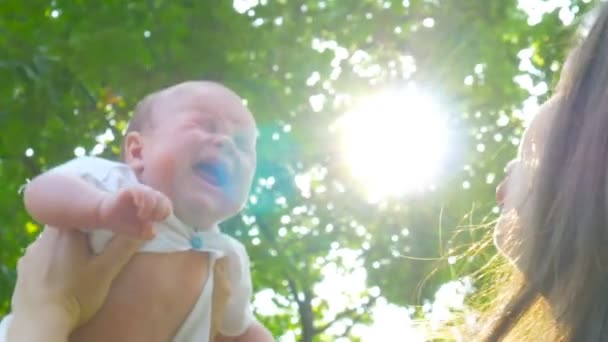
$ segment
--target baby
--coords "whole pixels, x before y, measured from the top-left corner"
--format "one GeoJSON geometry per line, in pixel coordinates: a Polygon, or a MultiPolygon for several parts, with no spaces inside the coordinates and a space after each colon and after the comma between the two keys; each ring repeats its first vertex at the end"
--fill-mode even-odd
{"type": "MultiPolygon", "coordinates": [[[[114,282],[106,301],[99,312],[72,334],[71,341],[273,341],[269,332],[254,319],[249,303],[252,291],[248,256],[243,245],[218,230],[217,224],[238,212],[245,203],[252,182],[256,161],[256,125],[252,115],[235,93],[220,84],[202,81],[192,81],[173,86],[147,96],[138,105],[126,133],[122,146],[123,164],[93,157],[81,157],[53,169],[32,180],[25,189],[25,206],[33,218],[57,229],[81,229],[89,234],[92,249],[97,252],[102,250],[113,234],[122,234],[149,240],[133,258],[114,282]]],[[[9,316],[0,327],[0,342],[10,321],[9,316]]]]}

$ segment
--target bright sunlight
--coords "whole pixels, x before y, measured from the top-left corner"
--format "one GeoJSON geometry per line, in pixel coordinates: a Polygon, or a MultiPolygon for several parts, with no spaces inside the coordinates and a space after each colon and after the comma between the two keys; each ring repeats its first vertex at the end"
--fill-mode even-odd
{"type": "Polygon", "coordinates": [[[397,91],[385,92],[363,99],[356,108],[339,119],[338,126],[342,132],[345,157],[350,166],[354,176],[360,180],[367,190],[370,201],[374,202],[390,196],[400,195],[414,191],[421,191],[429,187],[437,172],[446,151],[447,143],[447,126],[434,100],[413,86],[397,91]]]}

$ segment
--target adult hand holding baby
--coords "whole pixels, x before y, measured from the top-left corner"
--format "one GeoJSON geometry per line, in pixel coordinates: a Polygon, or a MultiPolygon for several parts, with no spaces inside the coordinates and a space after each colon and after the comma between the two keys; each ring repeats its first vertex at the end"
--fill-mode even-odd
{"type": "Polygon", "coordinates": [[[50,227],[45,229],[38,239],[28,247],[24,256],[19,260],[17,268],[18,274],[17,283],[12,299],[12,303],[14,316],[8,331],[8,341],[66,341],[70,333],[78,326],[90,319],[102,306],[114,279],[137,250],[142,241],[132,240],[122,236],[115,236],[102,253],[95,256],[90,250],[84,233],[76,231],[58,230],[50,227]]]}

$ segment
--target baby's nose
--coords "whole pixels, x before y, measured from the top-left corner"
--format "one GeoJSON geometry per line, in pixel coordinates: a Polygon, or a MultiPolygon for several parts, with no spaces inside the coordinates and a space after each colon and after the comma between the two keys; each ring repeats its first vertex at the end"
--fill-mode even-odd
{"type": "Polygon", "coordinates": [[[228,150],[232,148],[234,144],[232,140],[229,136],[221,134],[217,134],[213,139],[213,140],[212,144],[217,148],[223,150],[228,150]]]}

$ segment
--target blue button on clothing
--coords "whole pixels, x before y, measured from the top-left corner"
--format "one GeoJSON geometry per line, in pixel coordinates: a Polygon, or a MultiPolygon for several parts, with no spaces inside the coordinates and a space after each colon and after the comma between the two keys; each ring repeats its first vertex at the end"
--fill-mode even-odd
{"type": "Polygon", "coordinates": [[[191,238],[190,242],[193,249],[197,249],[197,250],[201,248],[203,244],[203,242],[200,236],[196,235],[195,235],[191,238]]]}

